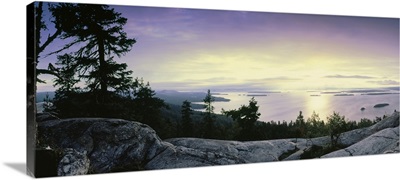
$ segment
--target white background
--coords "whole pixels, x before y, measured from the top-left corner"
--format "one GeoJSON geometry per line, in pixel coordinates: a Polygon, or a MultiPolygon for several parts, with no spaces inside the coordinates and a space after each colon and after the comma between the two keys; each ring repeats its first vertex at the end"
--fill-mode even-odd
{"type": "MultiPolygon", "coordinates": [[[[26,179],[31,178],[25,175],[26,155],[26,48],[25,40],[26,28],[25,9],[27,4],[31,2],[26,0],[9,0],[2,3],[0,12],[1,21],[0,76],[1,80],[0,93],[1,106],[0,145],[0,179],[26,179]]],[[[161,170],[82,176],[72,177],[76,179],[161,179],[255,179],[343,179],[397,179],[400,165],[400,154],[393,155],[377,155],[360,157],[294,161],[288,162],[274,162],[245,165],[237,165],[200,168],[192,168],[173,170],[161,170]]],[[[86,1],[81,0],[73,2],[111,3],[125,5],[135,5],[219,9],[250,10],[276,12],[289,12],[319,14],[348,15],[383,17],[391,17],[400,18],[400,13],[398,0],[324,0],[277,0],[273,1],[263,0],[180,0],[121,0],[107,1],[94,0],[86,1]]]]}

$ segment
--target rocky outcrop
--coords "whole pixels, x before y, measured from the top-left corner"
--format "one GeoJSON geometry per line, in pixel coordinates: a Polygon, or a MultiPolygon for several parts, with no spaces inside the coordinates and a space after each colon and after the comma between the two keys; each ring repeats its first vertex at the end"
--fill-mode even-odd
{"type": "Polygon", "coordinates": [[[281,155],[288,151],[296,149],[296,145],[290,140],[257,141],[251,142],[247,142],[227,141],[206,139],[190,138],[176,138],[167,140],[165,141],[174,145],[175,147],[161,154],[152,161],[150,161],[146,167],[150,169],[162,169],[167,168],[188,167],[220,165],[237,164],[261,162],[278,161],[281,155]]]}
{"type": "Polygon", "coordinates": [[[399,112],[395,112],[390,116],[379,122],[369,127],[365,128],[357,129],[343,133],[340,137],[340,141],[342,145],[348,146],[358,142],[366,138],[367,137],[387,128],[390,128],[399,127],[399,112]]]}
{"type": "MultiPolygon", "coordinates": [[[[86,174],[91,173],[105,173],[109,172],[177,168],[222,165],[250,163],[300,159],[303,154],[313,148],[328,146],[330,142],[330,137],[322,137],[310,139],[288,139],[242,142],[192,138],[176,138],[163,141],[157,136],[156,132],[147,125],[136,122],[117,119],[91,118],[77,118],[71,119],[44,120],[38,123],[38,139],[40,147],[46,147],[62,154],[58,160],[57,174],[61,176],[86,174]]],[[[322,158],[399,152],[399,113],[394,113],[393,115],[370,127],[351,131],[344,133],[340,136],[340,142],[349,147],[322,156],[322,158]]]]}
{"type": "MultiPolygon", "coordinates": [[[[339,143],[345,146],[359,146],[360,148],[356,149],[348,149],[351,147],[344,149],[320,157],[322,158],[333,157],[337,157],[357,155],[377,154],[394,152],[400,152],[395,148],[399,149],[399,145],[396,146],[396,140],[377,143],[381,140],[381,141],[386,140],[377,138],[382,133],[390,133],[389,129],[394,129],[394,134],[388,135],[392,138],[399,140],[398,130],[399,126],[399,112],[395,112],[390,116],[379,122],[369,127],[357,129],[350,131],[342,133],[339,138],[339,143]],[[387,150],[373,150],[377,147],[385,146],[385,142],[391,144],[390,147],[388,144],[387,150]],[[376,142],[375,146],[370,146],[374,143],[372,142],[376,142]],[[360,151],[362,147],[364,147],[364,151],[360,151]],[[397,128],[397,137],[396,134],[396,130],[397,128]],[[359,143],[365,143],[363,144],[357,144],[359,143]]],[[[314,145],[320,147],[327,147],[330,143],[330,137],[321,137],[317,138],[309,139],[305,141],[301,139],[297,142],[298,151],[290,155],[283,160],[293,160],[300,159],[304,152],[309,151],[313,144],[314,145]]]]}
{"type": "Polygon", "coordinates": [[[399,127],[391,128],[384,129],[348,147],[325,155],[320,158],[323,158],[333,157],[354,156],[362,155],[377,154],[392,153],[399,152],[399,127]]]}
{"type": "MultiPolygon", "coordinates": [[[[69,157],[86,156],[90,162],[88,170],[92,173],[100,173],[130,170],[138,170],[143,169],[144,165],[168,147],[167,143],[162,142],[153,129],[146,125],[140,123],[117,119],[86,118],[84,119],[69,119],[46,121],[39,123],[38,130],[38,140],[41,146],[60,150],[73,149],[73,153],[66,154],[59,164],[59,175],[74,175],[82,173],[85,170],[70,171],[65,166],[73,167],[69,164],[64,162],[73,159],[69,157]]],[[[81,163],[86,164],[86,162],[81,163]]]]}
{"type": "Polygon", "coordinates": [[[79,175],[87,174],[89,169],[90,163],[90,161],[87,156],[85,152],[79,152],[73,149],[69,148],[68,148],[64,150],[64,155],[61,159],[58,164],[57,170],[57,174],[58,176],[79,175]]]}
{"type": "Polygon", "coordinates": [[[242,159],[224,152],[220,152],[216,151],[215,152],[205,151],[180,146],[176,146],[170,145],[165,151],[161,153],[145,165],[145,169],[164,169],[175,168],[196,167],[205,166],[222,165],[237,164],[242,163],[246,163],[246,161],[242,159]]]}

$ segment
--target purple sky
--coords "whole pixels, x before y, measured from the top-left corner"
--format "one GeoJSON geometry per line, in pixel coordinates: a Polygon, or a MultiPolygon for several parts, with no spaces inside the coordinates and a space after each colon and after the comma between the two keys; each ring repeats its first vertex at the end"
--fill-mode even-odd
{"type": "MultiPolygon", "coordinates": [[[[149,81],[153,89],[199,90],[210,89],[224,89],[301,90],[347,88],[370,88],[392,86],[399,86],[399,19],[316,15],[287,14],[260,12],[226,11],[220,10],[204,10],[123,6],[111,6],[129,20],[124,28],[129,37],[137,39],[137,43],[133,45],[132,50],[123,57],[116,61],[128,63],[128,68],[134,71],[133,77],[143,77],[145,81],[149,81]]],[[[40,67],[46,67],[49,62],[55,62],[55,55],[40,60],[40,67]]],[[[46,84],[38,84],[38,91],[43,91],[51,89],[51,80],[46,84]]],[[[61,47],[64,42],[56,41],[48,51],[57,47],[61,47]]],[[[52,79],[44,75],[43,79],[52,79]]]]}

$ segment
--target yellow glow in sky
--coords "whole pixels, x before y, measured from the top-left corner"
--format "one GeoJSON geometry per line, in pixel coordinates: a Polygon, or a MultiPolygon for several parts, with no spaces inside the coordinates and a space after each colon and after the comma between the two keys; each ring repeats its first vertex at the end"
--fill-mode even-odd
{"type": "MultiPolygon", "coordinates": [[[[116,11],[121,13],[128,21],[124,28],[129,36],[137,40],[131,51],[124,56],[115,60],[122,63],[127,63],[129,69],[133,71],[133,76],[149,81],[152,87],[159,90],[168,89],[182,90],[201,89],[228,89],[295,90],[365,88],[379,88],[399,86],[399,35],[400,19],[392,18],[383,18],[295,14],[229,11],[195,10],[169,8],[121,7],[115,7],[116,11]]],[[[56,57],[50,56],[40,60],[39,67],[46,68],[49,62],[55,63],[56,57]]],[[[61,47],[66,43],[61,40],[52,45],[61,47]]]]}

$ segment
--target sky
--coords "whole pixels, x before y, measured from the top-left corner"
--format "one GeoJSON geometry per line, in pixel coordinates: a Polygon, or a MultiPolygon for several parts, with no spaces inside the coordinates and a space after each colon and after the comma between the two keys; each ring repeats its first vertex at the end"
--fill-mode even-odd
{"type": "MultiPolygon", "coordinates": [[[[399,19],[393,18],[383,18],[319,15],[237,11],[164,8],[125,6],[110,6],[129,20],[124,28],[130,38],[135,38],[138,42],[132,46],[132,50],[124,56],[116,60],[121,63],[128,63],[128,69],[133,70],[133,76],[149,81],[152,88],[158,90],[168,89],[181,90],[302,90],[318,90],[360,88],[379,88],[399,86],[399,19]]],[[[38,84],[38,91],[53,90],[50,76],[41,77],[47,80],[48,84],[38,84]]],[[[56,62],[55,56],[49,56],[39,60],[39,67],[46,67],[49,62],[56,62]]],[[[47,51],[60,47],[64,42],[57,39],[47,51]]]]}

